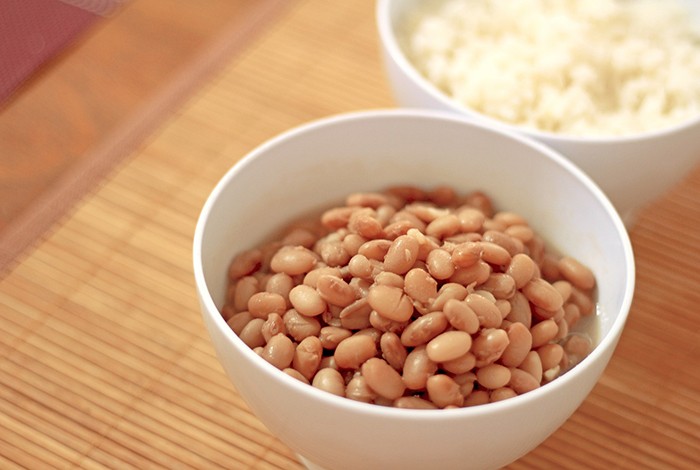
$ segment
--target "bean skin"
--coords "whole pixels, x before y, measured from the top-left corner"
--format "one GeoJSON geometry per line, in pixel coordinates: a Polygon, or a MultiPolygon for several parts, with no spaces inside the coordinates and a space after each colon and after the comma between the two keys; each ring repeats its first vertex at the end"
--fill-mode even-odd
{"type": "Polygon", "coordinates": [[[426,347],[423,345],[415,348],[408,353],[404,366],[402,376],[404,382],[407,388],[414,390],[419,390],[425,388],[427,379],[435,373],[438,367],[436,363],[429,358],[426,351],[426,347]]]}
{"type": "Polygon", "coordinates": [[[385,361],[379,358],[371,358],[362,364],[361,371],[366,380],[367,385],[377,394],[387,399],[394,400],[402,396],[406,387],[400,374],[385,361]]]}
{"type": "Polygon", "coordinates": [[[298,313],[305,316],[312,317],[322,314],[328,306],[319,293],[313,287],[303,284],[294,287],[290,292],[289,296],[291,304],[298,313]]]}
{"type": "Polygon", "coordinates": [[[264,347],[261,357],[279,369],[284,369],[290,366],[294,357],[295,349],[294,345],[290,339],[284,333],[278,333],[270,339],[264,347]]]}
{"type": "Polygon", "coordinates": [[[426,385],[427,392],[430,399],[437,407],[442,408],[449,406],[462,407],[465,397],[461,394],[459,385],[450,377],[444,374],[437,374],[428,378],[426,385]]]}
{"type": "Polygon", "coordinates": [[[418,242],[413,238],[406,235],[402,235],[395,239],[391,245],[384,258],[384,265],[387,270],[396,274],[405,274],[412,268],[418,258],[419,246],[418,242]]]}
{"type": "Polygon", "coordinates": [[[562,257],[557,264],[559,271],[564,277],[565,279],[578,288],[584,290],[589,290],[595,287],[595,277],[592,271],[587,267],[574,258],[570,257],[562,257]]]}
{"type": "Polygon", "coordinates": [[[397,334],[393,332],[384,332],[380,338],[380,348],[382,356],[393,368],[400,372],[403,368],[408,353],[397,334]]]}
{"type": "Polygon", "coordinates": [[[503,365],[511,367],[516,367],[520,365],[531,350],[532,346],[532,337],[529,329],[521,323],[517,322],[511,324],[506,331],[510,342],[501,355],[500,360],[503,365]]]}
{"type": "Polygon", "coordinates": [[[382,316],[390,320],[400,322],[407,321],[413,313],[413,305],[409,297],[404,294],[403,290],[395,287],[380,285],[376,285],[370,288],[367,298],[370,306],[382,316]]]}
{"type": "Polygon", "coordinates": [[[337,370],[330,368],[323,368],[318,371],[313,378],[312,385],[317,388],[341,397],[344,397],[346,388],[344,380],[341,374],[337,370]]]}
{"type": "Polygon", "coordinates": [[[349,369],[357,369],[368,359],[374,357],[377,353],[377,348],[375,342],[371,337],[364,335],[354,335],[340,341],[335,349],[334,355],[338,367],[349,369]]]}
{"type": "Polygon", "coordinates": [[[323,354],[323,348],[318,337],[311,336],[306,338],[298,344],[295,350],[292,362],[292,367],[305,377],[307,380],[311,380],[320,367],[323,354]]]}
{"type": "Polygon", "coordinates": [[[444,331],[448,324],[447,318],[443,312],[438,311],[429,313],[420,317],[409,324],[401,334],[400,341],[403,346],[410,347],[414,347],[426,343],[444,331]]]}
{"type": "Polygon", "coordinates": [[[438,363],[453,360],[458,358],[469,352],[472,342],[471,336],[466,332],[454,330],[442,333],[429,341],[426,347],[426,352],[429,358],[434,362],[438,363]]]}

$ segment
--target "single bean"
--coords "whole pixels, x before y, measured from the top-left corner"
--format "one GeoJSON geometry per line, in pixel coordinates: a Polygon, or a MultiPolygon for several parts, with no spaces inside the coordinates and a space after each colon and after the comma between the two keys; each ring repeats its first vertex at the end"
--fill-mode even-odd
{"type": "Polygon", "coordinates": [[[516,290],[515,280],[508,274],[504,273],[491,273],[488,279],[483,283],[478,288],[491,292],[496,299],[508,299],[512,297],[516,290]]]}
{"type": "Polygon", "coordinates": [[[271,313],[267,318],[264,323],[262,327],[261,332],[266,342],[269,342],[272,337],[278,334],[287,334],[286,328],[284,322],[282,318],[279,314],[275,313],[271,313]]]}
{"type": "Polygon", "coordinates": [[[404,278],[397,274],[387,271],[383,271],[375,276],[374,281],[376,285],[385,285],[395,287],[402,289],[404,288],[404,278]]]}
{"type": "Polygon", "coordinates": [[[437,281],[425,270],[419,268],[415,268],[408,271],[405,276],[404,283],[404,292],[412,299],[423,304],[428,304],[433,301],[437,296],[437,281]]]}
{"type": "Polygon", "coordinates": [[[420,390],[425,388],[428,377],[433,375],[437,371],[438,365],[430,359],[426,351],[426,346],[422,345],[415,348],[408,353],[403,369],[402,377],[406,387],[412,390],[420,390]]]}
{"type": "Polygon", "coordinates": [[[470,241],[468,242],[461,243],[455,246],[451,254],[451,262],[458,268],[466,268],[472,266],[481,259],[482,249],[480,243],[470,241]]]}
{"type": "Polygon", "coordinates": [[[447,251],[443,249],[434,249],[428,255],[426,261],[427,268],[432,277],[438,280],[444,280],[449,278],[455,273],[455,267],[451,259],[451,254],[447,251]]]}
{"type": "Polygon", "coordinates": [[[564,303],[568,302],[572,292],[572,285],[569,281],[563,280],[559,280],[552,283],[552,285],[560,294],[564,303]]]}
{"type": "Polygon", "coordinates": [[[315,288],[317,287],[319,278],[325,275],[330,275],[338,277],[342,277],[342,270],[338,267],[334,267],[323,265],[316,265],[318,266],[310,271],[304,276],[303,283],[304,284],[309,286],[315,288]]]}
{"type": "Polygon", "coordinates": [[[370,260],[374,260],[383,261],[390,248],[392,243],[390,240],[382,239],[378,239],[374,240],[370,240],[361,245],[357,253],[364,256],[370,260]]]}
{"type": "Polygon", "coordinates": [[[269,314],[274,313],[281,315],[284,314],[287,309],[286,299],[279,294],[264,292],[257,292],[250,297],[247,305],[247,309],[253,317],[267,319],[269,314]]]}
{"type": "Polygon", "coordinates": [[[485,214],[478,209],[471,207],[466,207],[461,209],[456,213],[460,223],[462,231],[467,232],[479,232],[481,229],[485,220],[485,214]]]}
{"type": "Polygon", "coordinates": [[[285,273],[276,273],[270,276],[265,284],[264,289],[266,292],[278,294],[284,298],[288,310],[291,306],[291,302],[289,302],[289,293],[295,284],[292,277],[285,273]]]}
{"type": "Polygon", "coordinates": [[[505,233],[515,239],[519,240],[524,243],[530,242],[534,236],[534,232],[532,228],[525,224],[514,224],[508,226],[504,232],[505,233]]]}
{"type": "Polygon", "coordinates": [[[458,330],[464,331],[470,334],[475,334],[478,330],[480,326],[479,318],[472,308],[464,301],[461,301],[453,298],[446,301],[443,308],[443,312],[447,320],[452,327],[458,330]]]}
{"type": "Polygon", "coordinates": [[[506,330],[508,337],[509,343],[503,352],[500,358],[500,362],[504,365],[510,367],[518,367],[525,359],[532,347],[532,336],[529,329],[523,323],[515,322],[510,325],[506,330]]]}
{"type": "Polygon", "coordinates": [[[371,310],[369,317],[370,326],[382,332],[392,332],[399,333],[404,330],[408,323],[408,321],[398,322],[384,317],[375,310],[371,310]]]}
{"type": "Polygon", "coordinates": [[[553,368],[559,364],[564,354],[564,350],[562,346],[558,344],[554,343],[550,343],[539,347],[536,351],[540,357],[543,369],[546,370],[553,368]]]}
{"type": "Polygon", "coordinates": [[[365,378],[357,372],[348,383],[345,390],[345,396],[350,399],[361,402],[367,403],[371,403],[376,399],[376,395],[368,385],[365,378]]]}
{"type": "Polygon", "coordinates": [[[393,403],[393,406],[397,408],[408,409],[437,409],[436,405],[430,401],[424,399],[417,396],[405,396],[397,398],[393,403]]]}
{"type": "Polygon", "coordinates": [[[302,340],[296,347],[292,362],[292,367],[304,376],[307,380],[311,380],[321,366],[321,361],[323,357],[323,347],[318,337],[314,336],[310,336],[302,340]]]}
{"type": "Polygon", "coordinates": [[[372,271],[372,265],[367,257],[363,255],[358,253],[351,258],[348,264],[348,268],[351,275],[356,278],[362,278],[366,279],[371,277],[372,271]]]}
{"type": "Polygon", "coordinates": [[[384,265],[386,270],[393,273],[402,275],[406,273],[411,269],[418,258],[419,248],[418,242],[413,238],[406,235],[402,235],[395,239],[392,243],[384,258],[384,265]]]}
{"type": "Polygon", "coordinates": [[[435,219],[428,224],[425,231],[426,235],[434,237],[438,239],[443,239],[459,232],[461,228],[460,220],[455,214],[446,214],[435,219]]]}
{"type": "Polygon", "coordinates": [[[514,323],[519,322],[525,325],[529,329],[532,323],[532,311],[528,300],[522,292],[517,291],[511,299],[509,299],[511,306],[510,312],[507,316],[506,319],[514,323]]]}
{"type": "Polygon", "coordinates": [[[390,320],[398,322],[408,321],[413,313],[413,305],[409,297],[404,294],[403,290],[396,287],[381,285],[374,285],[369,290],[367,297],[369,303],[373,309],[383,317],[390,320]]]}
{"type": "Polygon", "coordinates": [[[593,348],[593,343],[589,335],[578,333],[573,333],[567,337],[563,344],[563,348],[571,363],[575,365],[587,356],[589,355],[593,348]]]}
{"type": "Polygon", "coordinates": [[[516,288],[521,289],[532,279],[536,271],[536,265],[530,256],[523,253],[519,253],[514,255],[505,272],[510,275],[514,279],[516,288]]]}
{"type": "Polygon", "coordinates": [[[480,244],[482,250],[482,254],[481,256],[482,260],[492,265],[503,266],[507,266],[511,260],[511,255],[504,247],[492,242],[481,241],[480,244]]]}
{"type": "Polygon", "coordinates": [[[429,313],[418,318],[412,322],[405,328],[401,334],[400,341],[403,346],[410,347],[415,347],[428,342],[444,331],[447,327],[448,321],[444,313],[439,311],[429,313]]]}
{"type": "Polygon", "coordinates": [[[468,292],[465,286],[455,283],[450,282],[442,285],[439,290],[437,296],[430,306],[431,310],[435,311],[439,311],[443,310],[446,303],[449,299],[464,300],[467,296],[468,292]]]}
{"type": "Polygon", "coordinates": [[[513,238],[506,234],[502,232],[493,230],[488,230],[483,233],[482,239],[484,242],[488,242],[493,243],[502,247],[507,250],[511,257],[514,256],[520,252],[520,247],[517,242],[513,240],[513,238]]]}
{"type": "Polygon", "coordinates": [[[292,363],[295,351],[295,347],[291,340],[284,333],[278,333],[270,339],[264,347],[261,357],[274,366],[281,370],[289,367],[292,363]]]}
{"type": "Polygon", "coordinates": [[[565,256],[559,259],[557,266],[563,277],[576,287],[583,290],[591,290],[595,285],[595,277],[593,273],[590,269],[575,258],[565,256]]]}
{"type": "Polygon", "coordinates": [[[493,302],[481,295],[473,293],[466,296],[466,303],[473,311],[476,315],[479,321],[479,324],[484,328],[495,328],[501,325],[502,319],[500,311],[494,302],[493,302]]]}
{"type": "Polygon", "coordinates": [[[462,374],[471,371],[476,365],[476,356],[471,352],[467,352],[467,353],[457,358],[450,360],[441,362],[441,368],[450,373],[455,374],[462,374]]]}
{"type": "Polygon", "coordinates": [[[522,292],[532,304],[548,311],[555,311],[562,307],[563,303],[563,300],[558,290],[553,287],[549,282],[541,278],[532,279],[532,280],[522,288],[522,292]]]}
{"type": "Polygon", "coordinates": [[[558,268],[558,258],[553,254],[549,252],[544,251],[542,257],[540,265],[541,277],[548,281],[553,282],[562,278],[561,274],[558,268]]]}
{"type": "Polygon", "coordinates": [[[331,326],[325,326],[320,329],[319,338],[323,347],[328,350],[334,350],[340,342],[352,336],[352,332],[349,330],[344,328],[331,326]]]}
{"type": "Polygon", "coordinates": [[[242,311],[231,316],[227,321],[227,323],[236,334],[240,336],[242,330],[254,317],[250,313],[246,311],[242,311]]]}
{"type": "Polygon", "coordinates": [[[501,317],[504,319],[509,315],[512,307],[510,302],[506,299],[497,299],[495,302],[496,307],[498,308],[501,314],[501,317]]]}
{"type": "Polygon", "coordinates": [[[345,382],[342,376],[337,370],[330,368],[323,368],[318,371],[313,378],[312,385],[317,388],[341,397],[345,397],[345,388],[346,390],[345,382]]]}
{"type": "Polygon", "coordinates": [[[311,249],[318,239],[317,235],[311,230],[301,227],[295,227],[285,234],[282,240],[282,245],[301,246],[311,249]]]}
{"type": "Polygon", "coordinates": [[[460,386],[450,376],[443,374],[437,374],[429,377],[426,383],[426,388],[430,401],[440,408],[444,408],[448,406],[452,406],[461,407],[464,402],[464,397],[460,391],[460,386]]]}
{"type": "Polygon", "coordinates": [[[465,397],[469,396],[474,390],[476,381],[476,374],[472,372],[467,372],[463,373],[460,373],[453,376],[453,380],[460,386],[460,393],[465,397]]]}
{"type": "Polygon", "coordinates": [[[518,367],[518,368],[527,372],[534,377],[537,382],[541,384],[543,373],[543,369],[540,357],[535,350],[528,352],[525,358],[518,367]]]}
{"type": "Polygon", "coordinates": [[[347,226],[351,233],[356,233],[369,240],[382,238],[384,234],[383,228],[380,222],[376,218],[376,211],[370,208],[362,208],[353,212],[350,216],[347,226]]]}
{"type": "Polygon", "coordinates": [[[359,248],[367,241],[364,237],[357,234],[349,233],[342,239],[342,245],[345,251],[352,257],[359,253],[359,248]]]}
{"type": "Polygon", "coordinates": [[[586,316],[592,314],[595,310],[595,304],[591,297],[577,288],[572,286],[572,290],[570,298],[571,302],[578,306],[581,315],[586,316]]]}
{"type": "Polygon", "coordinates": [[[436,187],[428,192],[428,196],[429,200],[438,206],[449,206],[453,204],[457,199],[457,193],[453,187],[442,185],[436,187]]]}
{"type": "Polygon", "coordinates": [[[400,338],[395,332],[386,332],[381,335],[379,344],[382,356],[393,368],[400,372],[403,368],[408,353],[407,350],[401,342],[400,338]]]}
{"type": "Polygon", "coordinates": [[[331,230],[335,230],[346,227],[352,214],[358,209],[354,207],[336,207],[325,211],[321,216],[321,222],[323,226],[331,230]]]}
{"type": "Polygon", "coordinates": [[[469,352],[472,344],[472,338],[468,333],[457,330],[442,333],[429,341],[426,346],[426,352],[432,361],[438,363],[455,359],[460,357],[469,352]]]}
{"type": "Polygon", "coordinates": [[[275,253],[270,262],[270,268],[275,272],[283,272],[291,276],[307,273],[313,269],[318,260],[318,256],[312,251],[302,246],[284,246],[275,253]]]}
{"type": "Polygon", "coordinates": [[[245,344],[251,348],[254,348],[264,346],[265,340],[262,332],[262,328],[264,324],[264,320],[260,318],[252,318],[243,328],[238,336],[245,344]]]}
{"type": "Polygon", "coordinates": [[[369,316],[372,309],[366,298],[362,297],[341,310],[339,314],[340,323],[342,327],[352,330],[359,330],[370,326],[369,316]]]}
{"type": "Polygon", "coordinates": [[[428,237],[421,231],[417,229],[413,228],[408,230],[406,235],[413,238],[417,241],[419,245],[418,260],[425,261],[430,253],[434,250],[439,248],[438,242],[432,238],[428,237]]]}
{"type": "Polygon", "coordinates": [[[490,402],[496,402],[505,400],[517,396],[517,394],[512,388],[508,387],[501,387],[490,392],[490,402]]]}
{"type": "Polygon", "coordinates": [[[525,371],[517,368],[510,368],[511,376],[508,386],[520,395],[539,388],[540,384],[532,375],[525,371]]]}
{"type": "Polygon", "coordinates": [[[508,345],[509,339],[506,331],[496,328],[484,328],[473,341],[472,350],[477,360],[476,367],[482,367],[498,360],[508,345]]]}
{"type": "Polygon", "coordinates": [[[370,336],[362,335],[353,335],[341,340],[337,345],[334,354],[338,367],[349,369],[359,369],[362,363],[377,354],[377,348],[375,342],[370,336]]]}
{"type": "Polygon", "coordinates": [[[490,364],[477,370],[476,373],[477,380],[480,385],[488,389],[494,390],[505,386],[510,382],[511,376],[511,372],[509,368],[500,364],[490,364]]]}
{"type": "Polygon", "coordinates": [[[540,322],[531,327],[530,330],[532,337],[532,348],[538,348],[551,341],[556,337],[559,329],[555,321],[551,319],[540,322]]]}
{"type": "Polygon", "coordinates": [[[449,279],[450,282],[457,283],[466,286],[472,284],[481,284],[486,281],[491,274],[492,270],[489,264],[480,260],[471,266],[462,268],[457,268],[454,273],[449,279]]]}
{"type": "Polygon", "coordinates": [[[434,205],[420,202],[417,202],[406,205],[404,209],[409,212],[415,215],[424,222],[429,223],[442,216],[450,214],[448,209],[435,207],[434,205]]]}
{"type": "Polygon", "coordinates": [[[564,318],[568,325],[570,329],[574,327],[580,319],[581,315],[578,306],[572,303],[568,303],[563,306],[564,312],[564,318]]]}
{"type": "Polygon", "coordinates": [[[234,309],[238,312],[247,310],[248,301],[253,295],[261,290],[259,280],[253,276],[246,276],[241,278],[236,282],[233,297],[233,303],[234,309]]]}
{"type": "Polygon", "coordinates": [[[316,288],[321,297],[329,304],[338,306],[345,307],[353,303],[357,297],[356,291],[347,283],[342,278],[331,275],[322,275],[318,280],[316,288]]]}
{"type": "Polygon", "coordinates": [[[295,309],[289,309],[283,316],[285,327],[288,333],[295,341],[299,342],[310,336],[316,336],[320,333],[321,327],[320,321],[313,317],[309,317],[299,314],[295,309]]]}
{"type": "Polygon", "coordinates": [[[230,281],[235,281],[243,277],[251,274],[259,269],[262,263],[262,251],[256,248],[245,251],[235,257],[229,265],[228,276],[230,281]]]}
{"type": "Polygon", "coordinates": [[[318,292],[313,287],[302,284],[296,286],[290,291],[289,298],[293,307],[299,314],[311,317],[319,315],[325,311],[327,307],[326,303],[318,292]]]}
{"type": "Polygon", "coordinates": [[[464,401],[463,406],[467,407],[483,405],[490,402],[490,395],[488,391],[484,390],[476,390],[467,396],[466,396],[464,401]]]}
{"type": "Polygon", "coordinates": [[[397,220],[384,226],[384,230],[386,238],[391,240],[407,234],[409,229],[418,227],[413,221],[409,220],[397,220]]]}
{"type": "Polygon", "coordinates": [[[361,369],[362,374],[365,378],[367,384],[374,392],[383,397],[392,400],[396,399],[403,395],[406,387],[402,379],[401,375],[384,360],[379,358],[374,357],[369,359],[362,364],[361,369]]]}

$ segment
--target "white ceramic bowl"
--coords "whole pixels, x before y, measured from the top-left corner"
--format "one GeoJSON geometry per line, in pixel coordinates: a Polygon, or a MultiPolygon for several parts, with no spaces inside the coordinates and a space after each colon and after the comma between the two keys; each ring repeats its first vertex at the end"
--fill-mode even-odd
{"type": "MultiPolygon", "coordinates": [[[[623,137],[579,137],[538,131],[512,125],[477,112],[457,103],[422,76],[404,55],[397,40],[396,31],[406,13],[416,6],[422,0],[378,0],[376,14],[382,54],[387,76],[399,106],[443,110],[460,114],[466,117],[534,138],[556,150],[571,160],[596,181],[610,199],[627,224],[631,227],[638,212],[646,206],[661,196],[691,171],[700,161],[700,115],[680,124],[658,131],[647,132],[623,137]]],[[[692,0],[681,0],[690,10],[700,24],[700,2],[692,0]]]]}
{"type": "Polygon", "coordinates": [[[195,231],[193,252],[195,278],[205,323],[219,359],[238,392],[269,430],[315,468],[340,469],[418,469],[497,468],[528,453],[567,420],[589,393],[609,361],[625,324],[634,289],[634,263],[631,245],[621,219],[598,187],[569,161],[537,142],[472,123],[456,115],[415,110],[377,110],[330,117],[289,131],[261,145],[235,165],[216,186],[204,206],[195,231]],[[225,299],[228,263],[237,252],[253,247],[288,222],[315,209],[327,207],[352,192],[376,190],[397,184],[413,184],[428,187],[446,183],[465,193],[476,188],[488,192],[497,207],[520,212],[551,244],[592,267],[599,284],[599,343],[595,350],[570,372],[532,392],[504,401],[472,408],[427,411],[388,408],[334,396],[293,379],[263,360],[236,336],[218,312],[225,299]]]}

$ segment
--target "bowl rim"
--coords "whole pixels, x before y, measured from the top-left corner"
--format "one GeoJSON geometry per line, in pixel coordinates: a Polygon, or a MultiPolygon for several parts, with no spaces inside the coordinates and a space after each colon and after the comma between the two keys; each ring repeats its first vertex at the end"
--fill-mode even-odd
{"type": "Polygon", "coordinates": [[[203,317],[211,319],[215,328],[226,340],[228,345],[258,366],[260,372],[301,394],[308,395],[330,407],[342,409],[355,414],[396,419],[433,421],[459,419],[478,416],[527,405],[544,395],[548,395],[567,382],[572,380],[610,349],[612,355],[629,315],[635,287],[635,265],[632,245],[622,220],[607,197],[594,181],[574,164],[553,149],[529,137],[445,111],[403,108],[389,108],[346,112],[315,119],[295,126],[265,141],[247,153],[228,170],[216,184],[204,203],[196,223],[193,239],[193,265],[196,291],[199,295],[203,317]],[[625,288],[619,312],[608,332],[600,340],[592,352],[572,370],[535,390],[503,401],[468,408],[427,410],[400,409],[359,402],[314,388],[284,373],[263,359],[244,343],[231,329],[222,317],[206,283],[202,261],[203,241],[209,216],[225,188],[256,159],[263,158],[270,149],[303,134],[321,131],[325,127],[361,120],[371,120],[376,119],[408,119],[441,120],[481,129],[517,141],[521,145],[528,146],[562,166],[580,180],[602,205],[611,218],[625,261],[625,288]]]}
{"type": "Polygon", "coordinates": [[[452,112],[483,121],[494,126],[502,127],[512,132],[522,133],[534,138],[555,144],[576,143],[598,145],[631,143],[668,137],[691,129],[700,126],[700,113],[683,121],[657,129],[620,135],[578,135],[550,132],[531,127],[515,125],[480,112],[461,104],[444,93],[418,71],[406,56],[397,39],[390,11],[392,5],[400,0],[378,0],[375,9],[375,17],[381,45],[386,49],[388,55],[408,79],[433,99],[452,112]]]}

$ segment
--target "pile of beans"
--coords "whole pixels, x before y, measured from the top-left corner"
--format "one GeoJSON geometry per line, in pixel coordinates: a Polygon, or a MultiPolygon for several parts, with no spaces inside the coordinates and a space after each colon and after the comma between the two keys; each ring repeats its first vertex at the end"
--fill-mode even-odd
{"type": "Polygon", "coordinates": [[[552,252],[523,217],[513,212],[495,211],[489,197],[478,190],[462,196],[449,186],[426,190],[415,187],[393,187],[380,192],[350,194],[343,206],[331,208],[315,219],[296,222],[276,240],[239,254],[230,264],[227,298],[221,314],[236,334],[261,357],[292,377],[325,391],[354,400],[388,406],[423,409],[464,407],[502,400],[531,391],[563,374],[591,352],[592,342],[588,334],[572,331],[579,319],[595,312],[595,279],[590,269],[575,259],[552,252]]]}

